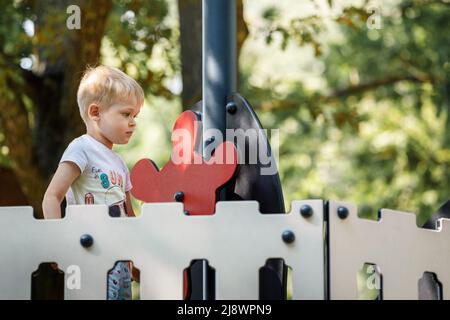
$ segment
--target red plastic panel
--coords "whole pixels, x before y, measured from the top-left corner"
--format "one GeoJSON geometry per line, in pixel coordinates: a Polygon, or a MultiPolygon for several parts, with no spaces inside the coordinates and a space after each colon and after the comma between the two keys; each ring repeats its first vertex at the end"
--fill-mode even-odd
{"type": "Polygon", "coordinates": [[[131,180],[133,185],[132,194],[136,198],[145,202],[174,202],[176,192],[184,192],[183,202],[185,210],[191,215],[200,215],[213,214],[215,210],[216,190],[227,182],[233,175],[237,166],[237,154],[235,146],[232,142],[225,141],[218,146],[209,160],[205,161],[202,156],[195,152],[195,144],[198,137],[198,127],[195,113],[191,111],[184,111],[178,118],[174,126],[172,137],[173,148],[170,160],[160,171],[151,159],[143,159],[137,162],[131,171],[131,180]]]}

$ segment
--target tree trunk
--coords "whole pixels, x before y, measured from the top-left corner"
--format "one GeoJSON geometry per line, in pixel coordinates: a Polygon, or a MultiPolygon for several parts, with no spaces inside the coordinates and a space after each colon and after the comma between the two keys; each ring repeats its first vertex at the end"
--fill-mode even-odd
{"type": "Polygon", "coordinates": [[[37,216],[42,217],[42,201],[49,178],[56,168],[62,153],[72,139],[86,131],[80,116],[76,100],[76,93],[78,84],[86,65],[97,65],[100,55],[100,47],[106,21],[112,5],[111,0],[50,0],[34,2],[33,10],[38,18],[35,25],[38,46],[35,51],[38,61],[31,72],[24,71],[22,83],[9,78],[9,97],[0,100],[0,112],[6,143],[10,150],[12,168],[22,187],[23,193],[27,196],[29,204],[33,206],[37,216]],[[66,19],[69,15],[61,15],[69,5],[78,5],[81,10],[81,30],[69,30],[66,26],[66,19]],[[28,111],[23,101],[24,92],[32,102],[33,113],[28,111]],[[64,17],[63,21],[52,19],[56,15],[64,17]],[[53,37],[48,39],[50,31],[53,37]]]}
{"type": "Polygon", "coordinates": [[[22,191],[21,186],[14,173],[12,169],[3,167],[0,167],[0,175],[2,183],[0,185],[0,206],[21,206],[28,205],[28,201],[26,196],[22,191]]]}

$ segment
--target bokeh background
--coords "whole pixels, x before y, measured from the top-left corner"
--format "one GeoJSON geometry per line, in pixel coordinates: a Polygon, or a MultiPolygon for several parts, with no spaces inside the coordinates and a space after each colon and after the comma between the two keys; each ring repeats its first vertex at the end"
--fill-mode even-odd
{"type": "MultiPolygon", "coordinates": [[[[237,0],[238,26],[239,92],[249,100],[266,129],[279,129],[279,168],[287,210],[291,200],[313,198],[346,200],[358,204],[361,216],[375,219],[379,208],[390,208],[417,213],[419,226],[449,198],[450,128],[450,0],[381,0],[373,1],[315,0],[237,0]]],[[[138,130],[128,145],[114,147],[130,167],[141,158],[152,158],[160,168],[169,158],[171,129],[178,114],[201,99],[201,0],[8,0],[1,3],[0,20],[0,205],[32,205],[40,217],[42,197],[63,151],[72,139],[85,132],[76,103],[76,90],[85,66],[100,63],[122,68],[145,88],[146,103],[138,119],[138,130]],[[67,9],[71,4],[81,7],[81,29],[67,29],[67,9]]],[[[134,202],[135,210],[139,212],[139,203],[134,202]]]]}

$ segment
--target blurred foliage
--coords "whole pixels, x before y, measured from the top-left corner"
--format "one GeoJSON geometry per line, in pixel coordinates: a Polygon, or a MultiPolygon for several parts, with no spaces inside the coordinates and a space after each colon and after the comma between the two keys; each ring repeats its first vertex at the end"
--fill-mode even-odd
{"type": "MultiPolygon", "coordinates": [[[[102,42],[102,62],[109,65],[113,65],[124,70],[138,81],[144,88],[147,94],[173,99],[174,96],[165,83],[180,71],[178,56],[178,35],[172,26],[168,26],[166,17],[169,13],[169,5],[167,0],[113,0],[112,8],[109,14],[102,42]],[[154,48],[166,63],[162,66],[156,67],[152,64],[155,53],[154,48]]],[[[25,81],[23,70],[30,70],[38,76],[45,70],[47,61],[53,62],[68,54],[70,50],[67,46],[65,37],[71,37],[76,32],[67,29],[66,20],[68,16],[64,4],[57,6],[31,0],[16,0],[7,2],[3,5],[0,17],[0,94],[5,95],[11,94],[4,90],[4,82],[12,79],[20,85],[25,81]],[[39,20],[46,18],[45,23],[39,20]]],[[[33,119],[33,100],[28,100],[29,111],[33,119]]],[[[83,12],[82,21],[86,17],[91,13],[83,12]]]]}
{"type": "MultiPolygon", "coordinates": [[[[0,16],[0,99],[20,97],[27,110],[31,129],[36,130],[38,107],[42,99],[36,92],[49,83],[45,78],[66,69],[68,60],[75,59],[71,39],[80,32],[68,29],[66,25],[67,14],[66,7],[69,2],[24,0],[5,1],[0,16]]],[[[102,39],[101,62],[121,68],[141,83],[147,94],[172,100],[176,97],[168,88],[168,82],[181,71],[178,56],[178,31],[168,20],[170,2],[163,0],[113,0],[102,39]],[[154,63],[162,60],[164,63],[154,63]]],[[[4,146],[5,140],[2,128],[0,128],[0,164],[10,166],[9,150],[4,146]]],[[[59,101],[55,101],[55,106],[48,107],[49,112],[53,112],[57,118],[62,113],[58,109],[59,101]]],[[[83,10],[81,17],[82,25],[91,16],[97,13],[83,10]]],[[[88,47],[95,47],[97,39],[88,37],[82,45],[88,47]]],[[[78,70],[74,75],[74,80],[80,79],[80,75],[78,70]]],[[[54,96],[59,97],[60,93],[55,92],[54,96]]],[[[59,87],[54,91],[62,91],[59,87]]]]}
{"type": "MultiPolygon", "coordinates": [[[[285,20],[286,12],[279,9],[287,4],[270,2],[259,14],[262,24],[255,27],[248,20],[251,36],[240,58],[240,92],[253,104],[265,128],[280,128],[279,167],[287,208],[291,200],[308,198],[339,199],[357,203],[362,216],[374,218],[379,208],[386,207],[419,213],[418,224],[422,224],[449,196],[450,135],[448,130],[450,122],[448,114],[450,102],[450,36],[448,32],[450,20],[449,2],[445,0],[411,0],[383,1],[374,2],[360,2],[325,1],[329,9],[339,14],[323,15],[318,11],[298,11],[298,16],[285,20]],[[305,60],[306,70],[289,68],[303,74],[295,79],[285,76],[276,67],[275,55],[264,68],[270,76],[254,81],[262,69],[256,62],[268,57],[273,50],[285,51],[291,61],[305,60]],[[382,25],[380,29],[369,28],[368,21],[373,13],[369,8],[378,3],[382,25]],[[259,39],[264,44],[262,48],[254,45],[259,39]]],[[[177,6],[175,1],[114,0],[102,45],[102,63],[121,67],[144,85],[148,98],[138,123],[140,128],[129,145],[117,148],[130,166],[141,157],[150,157],[161,167],[167,161],[170,149],[170,130],[181,108],[178,96],[169,90],[168,82],[180,76],[179,43],[179,28],[172,8],[177,6]]],[[[6,75],[18,83],[22,80],[17,68],[25,58],[33,56],[46,39],[57,44],[57,34],[38,33],[30,37],[24,31],[24,22],[39,19],[30,9],[31,0],[16,0],[4,5],[0,19],[0,43],[3,51],[0,57],[0,91],[6,75]]],[[[0,134],[0,163],[8,164],[7,150],[3,146],[4,137],[0,134]]],[[[244,11],[250,7],[251,0],[244,2],[244,11]]],[[[32,113],[32,100],[25,103],[32,113]]],[[[307,6],[316,1],[308,1],[301,5],[307,6]]],[[[289,6],[299,5],[295,0],[289,6]]]]}
{"type": "Polygon", "coordinates": [[[114,57],[111,63],[134,77],[143,87],[145,92],[171,99],[173,95],[163,82],[181,69],[177,55],[177,39],[172,27],[167,24],[165,18],[169,13],[169,6],[166,0],[133,0],[115,0],[113,8],[108,20],[104,39],[105,45],[104,56],[114,57]],[[156,45],[161,51],[166,64],[164,68],[155,68],[151,65],[153,50],[156,45]]]}
{"type": "Polygon", "coordinates": [[[281,14],[277,8],[278,7],[269,7],[261,14],[266,21],[266,26],[264,27],[266,44],[270,45],[273,41],[275,34],[280,34],[282,39],[280,47],[284,50],[289,42],[290,41],[295,41],[299,46],[303,46],[309,44],[314,47],[316,56],[320,55],[320,44],[318,40],[318,37],[325,27],[321,18],[317,16],[311,16],[304,18],[298,18],[291,20],[287,26],[284,26],[277,23],[277,19],[279,19],[281,14]]]}
{"type": "Polygon", "coordinates": [[[422,224],[444,202],[450,198],[449,178],[450,150],[448,113],[450,104],[450,36],[448,32],[450,20],[450,4],[446,1],[407,0],[381,7],[381,29],[369,29],[367,22],[371,14],[368,7],[346,6],[339,15],[332,17],[308,16],[286,22],[278,21],[280,16],[272,7],[260,13],[266,24],[265,42],[284,50],[289,46],[311,47],[313,52],[311,63],[322,67],[320,74],[325,84],[317,90],[308,85],[308,79],[291,81],[266,79],[259,85],[252,84],[253,66],[240,65],[243,73],[241,91],[253,104],[266,128],[280,128],[280,174],[288,207],[291,200],[309,198],[339,199],[357,203],[362,216],[376,218],[378,209],[385,207],[418,213],[418,225],[422,224]],[[283,34],[276,43],[271,43],[275,32],[283,34]]]}
{"type": "MultiPolygon", "coordinates": [[[[20,60],[25,54],[25,52],[29,52],[31,46],[21,24],[16,21],[23,21],[23,17],[29,16],[29,10],[19,2],[13,1],[2,5],[2,12],[0,16],[0,97],[11,97],[12,93],[6,90],[6,81],[11,81],[20,82],[21,80],[15,69],[16,66],[20,64],[20,60]]],[[[8,156],[9,152],[8,148],[5,143],[5,138],[0,126],[0,165],[6,166],[10,166],[10,160],[8,156]]]]}

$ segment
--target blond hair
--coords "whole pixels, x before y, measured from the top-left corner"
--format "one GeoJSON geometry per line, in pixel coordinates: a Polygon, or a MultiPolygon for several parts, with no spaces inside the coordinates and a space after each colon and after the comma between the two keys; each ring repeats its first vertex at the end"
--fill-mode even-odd
{"type": "Polygon", "coordinates": [[[138,83],[133,79],[122,71],[116,68],[101,65],[94,68],[88,67],[84,73],[79,86],[77,94],[77,101],[82,119],[86,123],[88,118],[87,115],[87,109],[92,104],[96,104],[103,108],[109,108],[112,104],[131,101],[136,105],[142,106],[144,101],[144,92],[138,83]]]}

